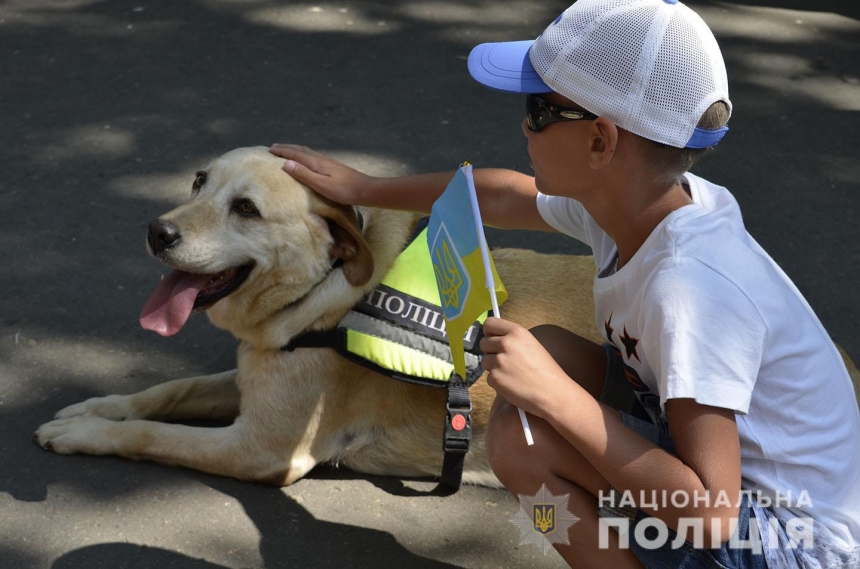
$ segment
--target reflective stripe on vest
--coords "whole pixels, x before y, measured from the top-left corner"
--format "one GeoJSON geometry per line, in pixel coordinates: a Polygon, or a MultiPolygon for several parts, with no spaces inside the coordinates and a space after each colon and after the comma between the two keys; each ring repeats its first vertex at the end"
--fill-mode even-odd
{"type": "MultiPolygon", "coordinates": [[[[448,344],[399,327],[373,317],[352,311],[339,324],[346,332],[346,350],[351,353],[374,363],[387,370],[413,377],[447,383],[454,369],[448,344]]],[[[480,357],[466,351],[466,361],[467,369],[471,370],[480,367],[480,357]]]]}

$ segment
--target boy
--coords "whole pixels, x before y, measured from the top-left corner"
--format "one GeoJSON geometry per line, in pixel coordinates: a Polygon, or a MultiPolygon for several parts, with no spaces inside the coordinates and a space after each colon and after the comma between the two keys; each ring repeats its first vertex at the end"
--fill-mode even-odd
{"type": "MultiPolygon", "coordinates": [[[[860,447],[860,418],[848,373],[826,332],[794,286],[744,229],[737,203],[727,190],[688,173],[693,163],[724,136],[731,109],[723,60],[713,35],[700,18],[676,0],[578,0],[534,41],[480,45],[469,56],[471,76],[490,87],[527,94],[527,116],[523,124],[535,177],[502,170],[478,170],[475,175],[484,221],[498,227],[559,231],[591,245],[599,269],[594,286],[597,324],[607,343],[602,347],[553,326],[526,330],[502,319],[488,318],[482,345],[489,383],[498,393],[487,434],[488,457],[501,482],[514,494],[533,495],[544,483],[553,495],[569,494],[569,510],[581,519],[569,532],[570,545],[555,546],[570,565],[593,567],[860,567],[860,447]],[[536,445],[526,447],[515,408],[528,412],[536,445]],[[737,540],[763,541],[760,551],[737,547],[737,540]],[[606,531],[608,519],[625,537],[606,531]]],[[[279,144],[272,151],[286,158],[285,171],[335,201],[427,212],[450,179],[450,172],[395,179],[372,179],[307,149],[279,144]]]]}

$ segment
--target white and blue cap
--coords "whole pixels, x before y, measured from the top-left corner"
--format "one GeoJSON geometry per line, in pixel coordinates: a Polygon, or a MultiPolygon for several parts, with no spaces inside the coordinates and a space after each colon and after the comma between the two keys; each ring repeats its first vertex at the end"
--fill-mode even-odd
{"type": "Polygon", "coordinates": [[[610,118],[620,127],[650,140],[680,148],[705,148],[717,144],[729,128],[709,130],[696,127],[704,112],[715,102],[722,101],[731,109],[725,65],[718,44],[707,24],[693,11],[676,0],[578,0],[557,18],[536,40],[485,44],[475,46],[468,59],[469,72],[479,82],[500,90],[519,93],[542,93],[555,91],[593,113],[610,118]]]}

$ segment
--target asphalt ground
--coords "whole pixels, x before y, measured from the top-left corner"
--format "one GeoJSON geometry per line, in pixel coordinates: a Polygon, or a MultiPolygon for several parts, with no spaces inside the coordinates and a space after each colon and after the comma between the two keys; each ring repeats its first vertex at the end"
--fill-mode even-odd
{"type": "MultiPolygon", "coordinates": [[[[137,316],[163,269],[144,252],[147,222],[186,199],[195,172],[216,155],[239,146],[295,141],[329,153],[369,172],[384,175],[452,169],[461,161],[528,171],[522,133],[523,98],[487,90],[470,79],[464,62],[471,47],[483,41],[533,38],[568,4],[564,2],[450,1],[294,3],[263,0],[51,0],[0,1],[0,237],[3,248],[0,295],[0,569],[26,568],[557,567],[561,558],[518,543],[519,531],[508,521],[517,503],[503,491],[468,486],[448,499],[423,495],[434,485],[322,468],[287,489],[276,489],[149,463],[81,456],[63,457],[43,451],[30,441],[34,430],[61,408],[91,396],[137,391],[171,378],[216,372],[233,367],[235,341],[196,316],[180,335],[166,340],[138,328],[137,316]]],[[[860,361],[860,271],[856,217],[860,208],[860,6],[854,1],[751,0],[689,2],[715,30],[727,63],[735,112],[727,139],[694,171],[731,189],[740,202],[749,231],[793,278],[836,341],[860,361]]],[[[585,252],[580,245],[557,235],[490,231],[491,245],[527,247],[550,252],[585,252]]]]}

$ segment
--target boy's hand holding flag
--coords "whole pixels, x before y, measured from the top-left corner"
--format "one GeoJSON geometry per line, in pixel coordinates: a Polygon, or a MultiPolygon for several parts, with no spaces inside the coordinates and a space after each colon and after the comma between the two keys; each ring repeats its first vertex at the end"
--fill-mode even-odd
{"type": "MultiPolygon", "coordinates": [[[[466,371],[463,338],[468,329],[478,317],[492,307],[494,316],[499,317],[498,305],[507,298],[507,293],[497,274],[486,244],[472,174],[472,166],[466,162],[457,172],[445,191],[433,205],[428,227],[427,238],[435,273],[453,361],[456,373],[465,379],[466,371]]],[[[525,414],[520,409],[520,416],[528,444],[533,442],[525,414]]]]}

